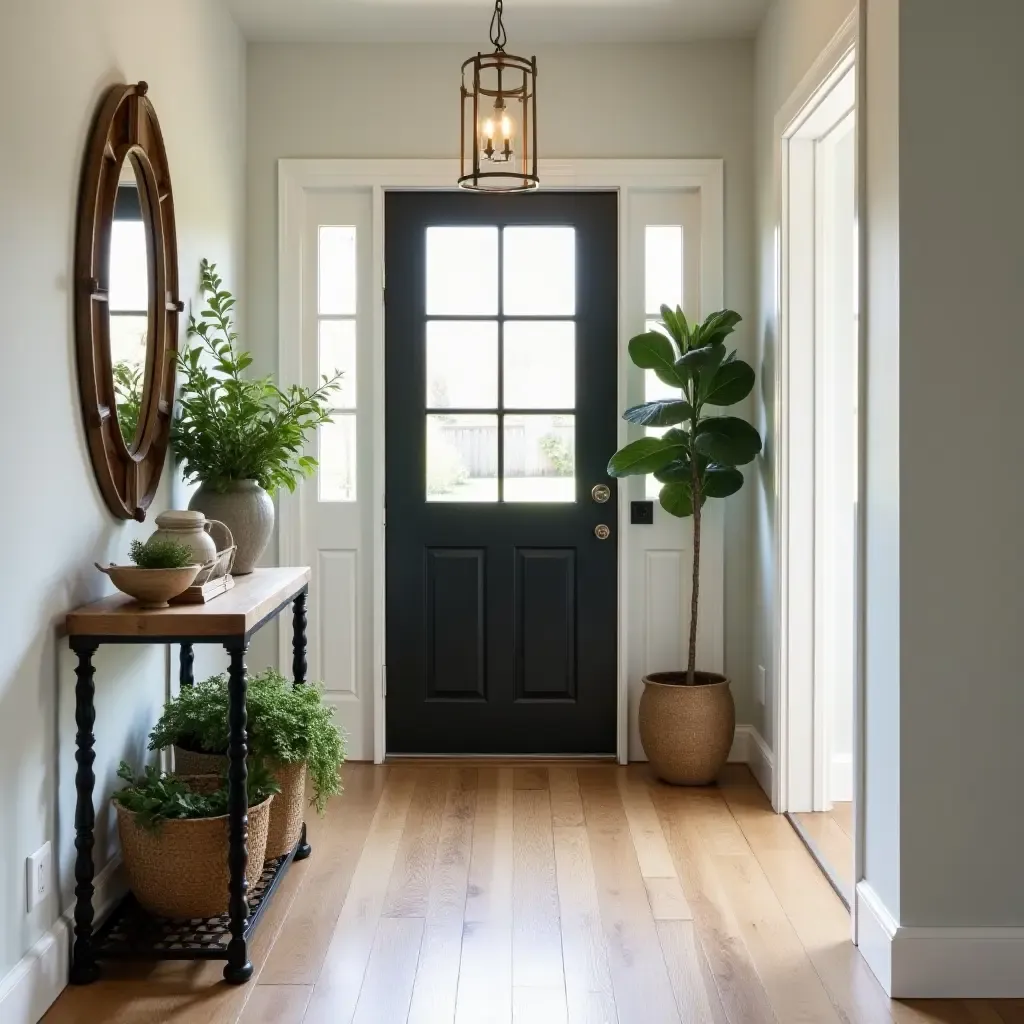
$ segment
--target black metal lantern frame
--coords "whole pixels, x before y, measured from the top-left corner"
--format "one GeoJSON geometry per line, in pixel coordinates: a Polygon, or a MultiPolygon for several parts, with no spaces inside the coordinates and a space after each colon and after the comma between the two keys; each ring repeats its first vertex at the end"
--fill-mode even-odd
{"type": "Polygon", "coordinates": [[[525,58],[507,54],[504,49],[506,37],[502,19],[502,0],[496,0],[490,36],[496,50],[489,54],[479,53],[462,64],[461,105],[461,138],[459,186],[470,190],[488,192],[524,192],[538,188],[536,94],[537,65],[535,57],[525,58]]]}

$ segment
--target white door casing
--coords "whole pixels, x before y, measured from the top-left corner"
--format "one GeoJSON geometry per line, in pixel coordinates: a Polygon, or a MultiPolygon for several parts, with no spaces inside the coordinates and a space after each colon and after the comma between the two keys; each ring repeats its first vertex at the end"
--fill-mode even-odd
{"type": "MultiPolygon", "coordinates": [[[[778,254],[776,348],[773,436],[775,513],[774,558],[775,570],[773,727],[775,766],[772,801],[775,811],[813,810],[825,805],[830,764],[822,744],[815,744],[815,730],[828,714],[820,688],[821,674],[815,658],[815,614],[822,595],[815,581],[816,490],[815,409],[821,379],[815,370],[816,300],[814,252],[818,240],[815,230],[815,143],[851,115],[864,86],[856,68],[860,12],[854,9],[778,113],[775,122],[776,197],[778,254]]],[[[851,514],[852,609],[853,629],[851,784],[854,807],[854,887],[864,878],[863,808],[864,698],[863,661],[863,516],[855,504],[851,514]]],[[[863,409],[865,351],[862,321],[853,333],[853,361],[858,380],[856,402],[863,409]]],[[[856,309],[863,309],[862,226],[856,225],[856,309]]],[[[855,149],[855,213],[863,196],[862,135],[858,125],[855,149]]],[[[856,493],[864,486],[863,419],[856,427],[856,493]]],[[[853,943],[858,941],[857,901],[850,907],[853,943]]]]}
{"type": "MultiPolygon", "coordinates": [[[[349,758],[381,762],[385,756],[384,707],[384,544],[383,197],[386,189],[450,189],[457,176],[457,163],[445,160],[279,160],[279,381],[317,382],[317,234],[320,224],[356,225],[357,244],[356,495],[353,502],[319,502],[317,478],[302,483],[295,495],[282,494],[279,507],[281,564],[309,564],[313,571],[309,605],[309,679],[324,679],[328,697],[349,734],[349,758]]],[[[702,316],[723,306],[723,166],[720,160],[582,160],[540,162],[545,189],[615,190],[620,196],[619,408],[644,400],[644,377],[628,360],[627,341],[644,326],[644,226],[676,223],[683,228],[682,289],[688,313],[702,316]]],[[[643,479],[622,480],[619,490],[619,668],[618,759],[644,759],[635,723],[642,674],[683,656],[689,589],[690,524],[672,519],[655,504],[655,526],[629,526],[630,501],[645,498],[643,479]]],[[[706,519],[701,578],[700,654],[703,668],[719,671],[723,663],[723,516],[717,507],[706,519]]],[[[622,420],[619,431],[620,445],[640,434],[622,420]]],[[[281,664],[290,664],[290,639],[281,632],[281,664]]]]}
{"type": "Polygon", "coordinates": [[[816,442],[823,375],[821,360],[816,358],[822,328],[817,266],[820,247],[816,164],[818,141],[848,117],[855,98],[853,71],[856,22],[850,19],[777,117],[779,188],[779,318],[775,408],[776,580],[776,642],[774,703],[775,773],[773,805],[777,811],[809,811],[825,809],[828,754],[821,740],[829,711],[825,695],[822,653],[815,629],[822,612],[822,592],[816,577],[815,539],[822,529],[817,503],[823,488],[816,442]]]}

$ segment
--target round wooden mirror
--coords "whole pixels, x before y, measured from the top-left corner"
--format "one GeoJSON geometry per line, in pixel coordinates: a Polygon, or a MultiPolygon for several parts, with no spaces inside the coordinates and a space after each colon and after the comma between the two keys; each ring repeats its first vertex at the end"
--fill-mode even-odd
{"type": "Polygon", "coordinates": [[[179,312],[176,236],[170,176],[162,134],[145,83],[111,86],[100,105],[85,154],[79,202],[75,263],[77,357],[82,408],[93,467],[107,506],[119,518],[143,520],[159,483],[166,454],[173,403],[179,312]]]}

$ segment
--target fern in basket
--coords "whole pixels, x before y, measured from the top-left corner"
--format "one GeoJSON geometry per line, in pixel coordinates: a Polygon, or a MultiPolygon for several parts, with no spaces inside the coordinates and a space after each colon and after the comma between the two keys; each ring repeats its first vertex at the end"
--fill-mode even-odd
{"type": "MultiPolygon", "coordinates": [[[[268,669],[249,679],[246,703],[249,752],[253,757],[288,764],[305,761],[313,791],[312,802],[322,815],[329,797],[342,792],[339,770],[344,760],[346,742],[333,721],[334,708],[324,702],[322,688],[312,683],[295,687],[277,671],[268,669]]],[[[175,745],[194,752],[223,754],[227,752],[228,720],[228,681],[222,674],[182,689],[179,695],[166,704],[162,715],[150,735],[150,749],[155,750],[175,745]]]]}
{"type": "MultiPolygon", "coordinates": [[[[146,767],[142,773],[136,775],[127,763],[122,761],[116,774],[126,783],[125,787],[113,794],[114,801],[137,815],[139,823],[146,829],[157,830],[164,820],[198,819],[225,816],[228,812],[228,786],[226,778],[217,790],[207,793],[196,792],[187,780],[173,774],[162,773],[152,765],[146,767]]],[[[250,806],[256,806],[273,794],[280,792],[280,787],[263,762],[258,759],[250,759],[248,766],[247,792],[250,806]]]]}

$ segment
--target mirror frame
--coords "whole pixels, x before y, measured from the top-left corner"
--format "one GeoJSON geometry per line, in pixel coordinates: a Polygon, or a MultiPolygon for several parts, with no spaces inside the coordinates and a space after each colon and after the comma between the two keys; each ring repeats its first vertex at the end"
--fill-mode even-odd
{"type": "Polygon", "coordinates": [[[162,132],[145,83],[112,85],[100,103],[85,151],[79,199],[74,267],[76,343],[81,404],[90,455],[99,487],[110,511],[119,518],[143,521],[160,481],[168,445],[174,397],[179,315],[184,307],[178,296],[177,246],[171,181],[162,132]],[[146,364],[138,430],[130,448],[124,441],[118,421],[110,351],[109,262],[114,209],[122,166],[126,160],[132,160],[146,235],[149,308],[146,364]]]}

